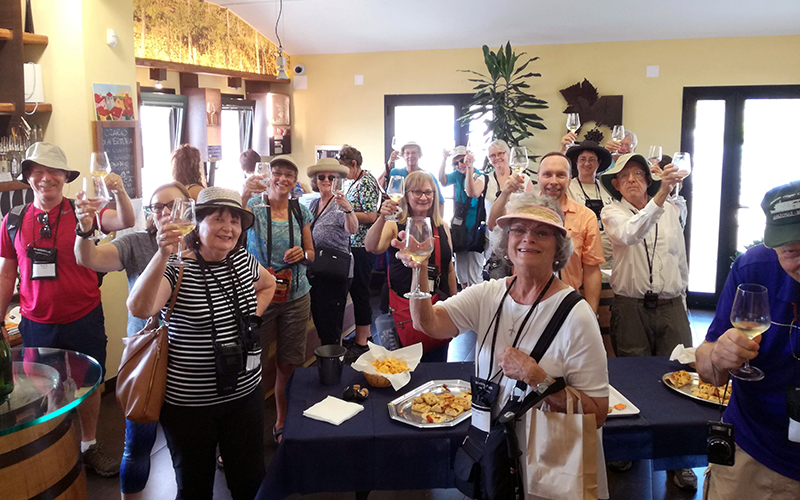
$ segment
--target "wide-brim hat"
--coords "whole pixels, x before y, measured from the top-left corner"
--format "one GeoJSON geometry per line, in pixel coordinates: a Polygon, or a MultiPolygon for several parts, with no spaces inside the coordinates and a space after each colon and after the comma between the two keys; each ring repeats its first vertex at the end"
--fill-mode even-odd
{"type": "Polygon", "coordinates": [[[214,186],[201,190],[198,196],[195,206],[195,212],[199,220],[200,214],[212,210],[218,210],[224,208],[234,211],[239,214],[243,231],[249,229],[254,224],[254,214],[242,208],[242,197],[235,191],[214,186]]]}
{"type": "Polygon", "coordinates": [[[419,152],[420,156],[422,156],[422,150],[420,145],[414,141],[408,141],[404,143],[400,149],[400,153],[402,154],[403,153],[405,148],[409,146],[413,146],[417,148],[419,152]]]}
{"type": "Polygon", "coordinates": [[[566,236],[567,231],[563,224],[562,218],[554,211],[546,207],[535,205],[524,205],[514,212],[508,213],[500,217],[496,221],[497,225],[504,228],[510,224],[514,219],[529,220],[539,222],[550,226],[559,231],[566,236]]]}
{"type": "Polygon", "coordinates": [[[647,160],[640,154],[630,153],[619,157],[613,167],[609,169],[600,176],[601,182],[608,192],[618,201],[622,199],[621,193],[612,185],[612,181],[616,176],[630,161],[634,161],[640,164],[644,170],[647,181],[649,184],[647,188],[647,194],[652,197],[657,193],[661,185],[661,180],[653,177],[650,170],[647,160]]]}
{"type": "Polygon", "coordinates": [[[27,178],[28,176],[28,170],[32,167],[34,163],[47,167],[64,171],[66,176],[66,182],[70,183],[79,177],[80,172],[76,170],[72,170],[67,167],[67,160],[63,150],[59,147],[53,144],[41,142],[37,142],[29,147],[26,152],[25,159],[21,164],[21,174],[17,180],[29,185],[27,178]]]}
{"type": "Polygon", "coordinates": [[[776,187],[767,192],[761,204],[766,217],[766,225],[764,235],[764,245],[770,248],[776,248],[791,243],[800,242],[800,181],[795,181],[791,183],[776,187]]]}
{"type": "Polygon", "coordinates": [[[565,155],[570,160],[572,169],[572,177],[574,178],[578,177],[578,167],[577,169],[578,158],[583,151],[590,151],[595,153],[599,161],[599,165],[596,171],[596,174],[603,172],[609,167],[612,161],[612,156],[610,152],[596,142],[592,141],[584,141],[568,149],[565,155]]]}
{"type": "Polygon", "coordinates": [[[299,173],[299,169],[295,160],[289,155],[280,155],[275,157],[270,160],[271,169],[275,167],[281,165],[276,165],[276,163],[282,163],[287,165],[292,168],[299,173]]]}
{"type": "Polygon", "coordinates": [[[321,158],[315,165],[308,167],[306,172],[309,178],[310,178],[320,172],[333,172],[345,176],[349,174],[350,169],[348,167],[341,165],[335,158],[321,158]]]}

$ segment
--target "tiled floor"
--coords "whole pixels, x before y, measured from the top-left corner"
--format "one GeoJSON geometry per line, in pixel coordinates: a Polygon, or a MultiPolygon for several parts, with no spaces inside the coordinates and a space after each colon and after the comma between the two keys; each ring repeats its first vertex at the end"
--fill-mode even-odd
{"type": "MultiPolygon", "coordinates": [[[[639,461],[628,471],[621,473],[608,471],[610,499],[631,500],[645,500],[702,499],[703,468],[694,469],[700,483],[698,492],[686,492],[679,489],[673,484],[672,473],[664,471],[652,471],[650,461],[639,461]]],[[[159,436],[151,454],[151,474],[143,495],[144,500],[165,500],[175,498],[176,488],[171,459],[164,437],[159,428],[159,436]]],[[[109,452],[121,457],[124,435],[124,418],[113,396],[107,394],[103,399],[100,419],[99,438],[109,452]]],[[[415,491],[374,492],[369,495],[370,500],[461,500],[465,497],[456,490],[443,490],[415,491]]],[[[89,498],[93,500],[119,499],[119,478],[104,479],[88,473],[89,498]]],[[[475,333],[458,336],[450,345],[448,361],[474,360],[475,333]]],[[[271,460],[275,449],[272,443],[271,426],[275,419],[274,398],[265,401],[266,425],[264,435],[267,466],[271,460]]],[[[703,311],[691,311],[690,316],[696,346],[701,342],[714,314],[703,311]]],[[[353,493],[329,493],[331,494],[295,495],[291,500],[350,500],[356,498],[353,493]]],[[[229,499],[230,495],[226,486],[224,474],[218,470],[215,483],[215,499],[229,499]]]]}

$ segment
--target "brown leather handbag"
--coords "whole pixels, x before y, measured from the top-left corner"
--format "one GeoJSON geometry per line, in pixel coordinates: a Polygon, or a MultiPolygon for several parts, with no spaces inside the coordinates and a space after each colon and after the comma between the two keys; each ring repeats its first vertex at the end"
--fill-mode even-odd
{"type": "Polygon", "coordinates": [[[168,322],[175,304],[183,275],[183,268],[180,268],[177,283],[170,300],[168,309],[163,322],[159,325],[158,313],[148,320],[143,330],[132,336],[123,338],[124,348],[117,376],[116,397],[127,419],[137,423],[150,423],[158,421],[165,396],[166,388],[168,348],[168,322]]]}

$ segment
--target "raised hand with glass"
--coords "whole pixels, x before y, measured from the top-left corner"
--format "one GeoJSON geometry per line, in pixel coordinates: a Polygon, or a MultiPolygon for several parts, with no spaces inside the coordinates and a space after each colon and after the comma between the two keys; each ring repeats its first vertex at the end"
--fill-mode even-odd
{"type": "Polygon", "coordinates": [[[170,264],[176,267],[183,267],[188,264],[181,258],[181,249],[183,238],[195,229],[196,225],[195,205],[194,200],[178,198],[173,203],[172,219],[171,223],[175,225],[175,229],[181,232],[181,237],[178,241],[177,255],[177,259],[170,264]]]}
{"type": "Polygon", "coordinates": [[[526,147],[516,146],[511,149],[511,154],[509,163],[512,171],[518,175],[523,175],[529,164],[529,161],[526,147]]]}
{"type": "MultiPolygon", "coordinates": [[[[743,283],[738,286],[731,311],[730,320],[733,326],[749,339],[754,339],[770,328],[771,321],[769,302],[769,296],[767,288],[759,284],[743,283]]],[[[743,366],[735,369],[729,370],[731,375],[741,380],[750,381],[757,381],[764,378],[764,372],[756,367],[750,366],[749,361],[745,360],[743,366]]]]}
{"type": "Polygon", "coordinates": [[[254,207],[262,208],[267,207],[269,203],[268,199],[269,185],[271,178],[271,167],[269,162],[257,162],[254,173],[263,177],[260,182],[264,185],[265,189],[261,193],[261,201],[255,204],[254,207]]]}
{"type": "MultiPolygon", "coordinates": [[[[388,197],[395,203],[399,203],[405,194],[405,176],[391,176],[386,192],[388,197]]],[[[390,221],[397,221],[397,215],[400,210],[398,206],[398,212],[392,215],[385,217],[385,220],[390,221]]]]}
{"type": "Polygon", "coordinates": [[[78,199],[90,202],[94,208],[97,226],[97,233],[89,238],[91,241],[98,241],[109,237],[101,230],[101,211],[110,201],[110,196],[105,183],[104,176],[96,176],[92,175],[91,177],[84,177],[82,180],[82,191],[78,195],[78,199]]]}
{"type": "MultiPolygon", "coordinates": [[[[430,222],[428,217],[409,217],[407,220],[405,233],[405,247],[402,251],[416,263],[420,263],[426,260],[432,253],[434,249],[434,240],[431,227],[430,222]]],[[[420,277],[420,268],[416,266],[413,270],[412,291],[405,294],[405,298],[410,299],[426,299],[431,297],[431,294],[421,291],[419,283],[420,277]]]]}

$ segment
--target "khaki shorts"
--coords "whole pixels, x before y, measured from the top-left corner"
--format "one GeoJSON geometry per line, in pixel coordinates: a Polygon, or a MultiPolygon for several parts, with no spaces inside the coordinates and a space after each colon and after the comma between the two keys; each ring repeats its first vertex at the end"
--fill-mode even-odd
{"type": "Polygon", "coordinates": [[[738,446],[735,455],[735,465],[730,467],[712,464],[706,469],[703,490],[703,500],[751,500],[758,499],[781,500],[797,500],[800,496],[800,482],[787,477],[775,472],[758,462],[738,446]]]}
{"type": "Polygon", "coordinates": [[[301,365],[305,362],[306,354],[306,343],[310,313],[310,293],[298,299],[280,304],[270,304],[261,317],[263,321],[260,330],[259,335],[262,348],[262,366],[264,366],[269,355],[269,348],[271,343],[274,338],[277,344],[276,357],[277,361],[284,364],[301,365]]]}

